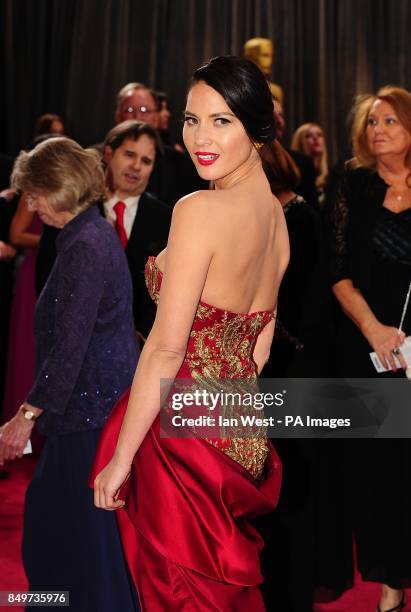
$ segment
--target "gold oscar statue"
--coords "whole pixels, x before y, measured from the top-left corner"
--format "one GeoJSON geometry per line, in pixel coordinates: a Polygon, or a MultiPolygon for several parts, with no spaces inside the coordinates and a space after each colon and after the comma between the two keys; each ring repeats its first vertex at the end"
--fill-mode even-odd
{"type": "Polygon", "coordinates": [[[251,38],[244,45],[244,56],[255,63],[260,69],[266,77],[272,94],[274,98],[283,104],[283,92],[281,87],[277,84],[270,81],[272,62],[273,64],[274,50],[273,42],[269,39],[263,38],[251,38]]]}

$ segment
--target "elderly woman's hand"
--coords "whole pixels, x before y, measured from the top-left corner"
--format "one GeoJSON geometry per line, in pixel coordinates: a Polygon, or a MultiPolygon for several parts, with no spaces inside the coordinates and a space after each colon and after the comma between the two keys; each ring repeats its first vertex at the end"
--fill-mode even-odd
{"type": "Polygon", "coordinates": [[[94,503],[96,507],[107,510],[116,510],[123,507],[125,504],[124,500],[118,499],[120,487],[126,482],[130,474],[131,466],[118,463],[114,457],[107,466],[99,473],[94,482],[94,503]]]}
{"type": "Polygon", "coordinates": [[[14,459],[18,457],[22,457],[24,449],[30,437],[34,425],[34,421],[26,420],[22,415],[21,409],[17,414],[0,429],[0,466],[4,465],[4,461],[14,459]]]}
{"type": "Polygon", "coordinates": [[[405,335],[403,331],[399,333],[397,328],[384,325],[376,321],[370,328],[364,330],[364,334],[372,348],[376,353],[384,367],[396,371],[397,367],[394,358],[394,354],[400,362],[402,368],[407,369],[407,364],[401,352],[400,347],[404,341],[405,335]]]}

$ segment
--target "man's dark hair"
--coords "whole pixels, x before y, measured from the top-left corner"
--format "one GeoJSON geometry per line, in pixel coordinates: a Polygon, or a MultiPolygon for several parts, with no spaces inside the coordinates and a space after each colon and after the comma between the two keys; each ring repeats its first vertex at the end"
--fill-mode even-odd
{"type": "Polygon", "coordinates": [[[104,149],[108,146],[114,151],[121,146],[126,139],[138,140],[143,135],[145,135],[152,139],[157,149],[162,150],[162,145],[157,130],[150,125],[141,121],[133,120],[127,120],[117,125],[110,130],[106,136],[104,144],[104,149]]]}

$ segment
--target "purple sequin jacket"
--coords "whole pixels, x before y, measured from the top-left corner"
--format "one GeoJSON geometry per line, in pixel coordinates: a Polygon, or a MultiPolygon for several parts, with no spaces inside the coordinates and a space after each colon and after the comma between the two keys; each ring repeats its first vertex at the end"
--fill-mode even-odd
{"type": "Polygon", "coordinates": [[[138,351],[132,312],[132,285],[126,258],[115,231],[93,206],[72,219],[62,230],[57,239],[57,257],[51,273],[36,305],[35,324],[36,368],[34,385],[27,398],[27,402],[45,410],[38,420],[38,429],[45,434],[62,434],[101,428],[118,398],[131,384],[138,357],[138,351]]]}

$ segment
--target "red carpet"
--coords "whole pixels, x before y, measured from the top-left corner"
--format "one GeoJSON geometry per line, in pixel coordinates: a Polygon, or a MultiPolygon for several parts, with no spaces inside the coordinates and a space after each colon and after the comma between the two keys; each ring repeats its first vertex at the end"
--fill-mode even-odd
{"type": "MultiPolygon", "coordinates": [[[[35,458],[27,456],[17,461],[7,464],[7,469],[10,477],[6,480],[0,480],[0,570],[0,591],[19,590],[27,591],[27,582],[21,560],[21,545],[23,510],[24,497],[26,489],[35,465],[35,458]]],[[[22,612],[24,607],[8,607],[0,606],[0,610],[10,610],[22,612]]]]}
{"type": "MultiPolygon", "coordinates": [[[[0,591],[15,590],[27,590],[27,583],[21,561],[21,541],[22,515],[25,491],[35,465],[35,459],[29,456],[13,462],[7,466],[10,476],[7,480],[0,480],[0,584],[0,591]]],[[[314,605],[314,612],[375,612],[379,594],[379,586],[373,583],[365,583],[358,580],[354,588],[348,591],[338,600],[330,604],[314,605]]],[[[23,608],[17,607],[12,608],[0,606],[0,610],[22,612],[23,608]]],[[[409,603],[404,610],[411,612],[411,589],[407,593],[407,599],[409,603]]],[[[286,612],[277,610],[267,612],[286,612]]]]}

